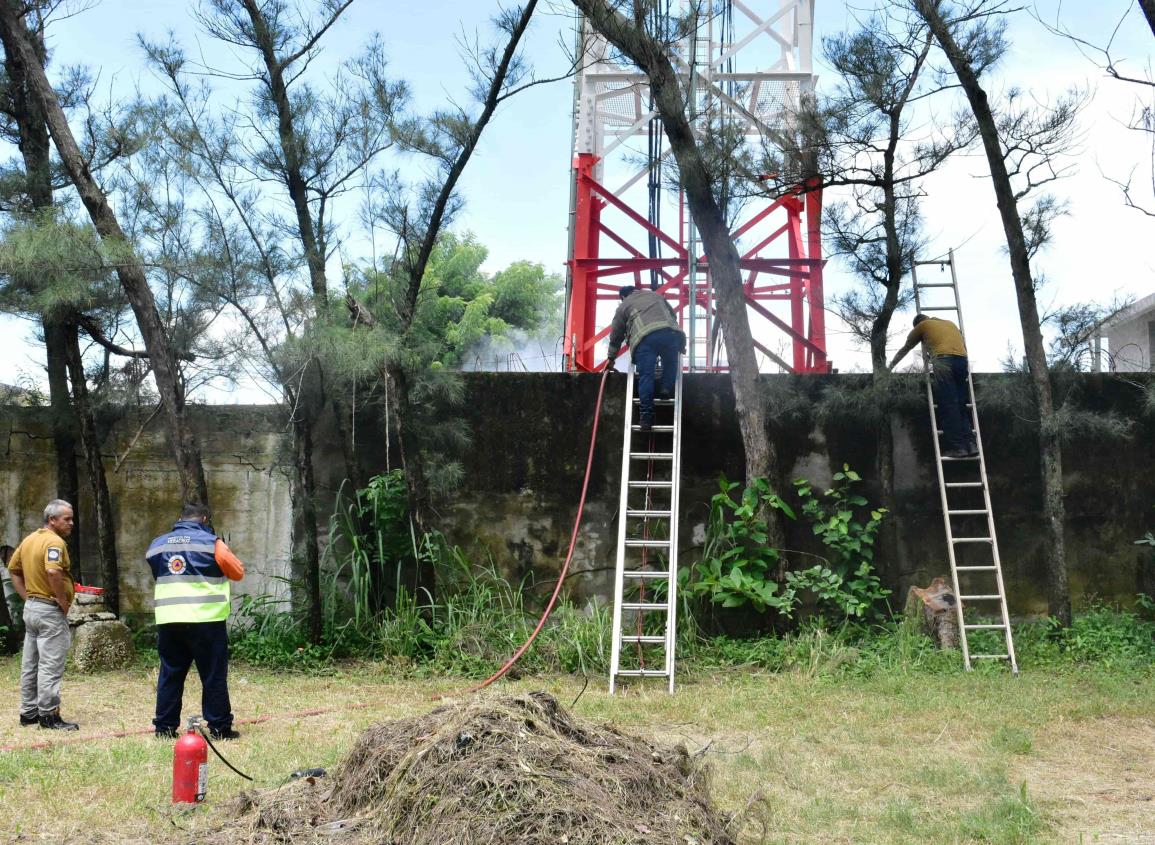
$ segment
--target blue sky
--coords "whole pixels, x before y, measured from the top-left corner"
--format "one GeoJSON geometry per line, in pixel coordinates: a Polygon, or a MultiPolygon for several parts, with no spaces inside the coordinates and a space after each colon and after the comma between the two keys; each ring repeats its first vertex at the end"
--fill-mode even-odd
{"type": "MultiPolygon", "coordinates": [[[[997,75],[1002,86],[1018,85],[1043,100],[1075,84],[1095,87],[1097,95],[1088,109],[1078,175],[1056,186],[1071,202],[1072,214],[1056,225],[1056,243],[1040,263],[1050,281],[1040,296],[1046,305],[1091,298],[1108,300],[1116,294],[1140,297],[1155,290],[1155,273],[1147,244],[1155,233],[1155,222],[1123,207],[1118,191],[1102,175],[1125,176],[1131,161],[1142,162],[1151,151],[1122,125],[1134,106],[1137,89],[1108,80],[1070,45],[1022,14],[1016,16],[1010,35],[1015,47],[997,75]]],[[[457,228],[471,230],[491,250],[486,269],[497,270],[515,260],[530,259],[559,272],[564,271],[569,185],[572,84],[567,81],[532,89],[504,105],[487,134],[462,183],[467,205],[457,228]]],[[[923,213],[937,253],[956,247],[972,356],[978,370],[994,370],[1009,348],[1021,347],[1017,316],[993,197],[980,156],[960,159],[930,181],[923,213]]],[[[486,22],[495,5],[481,0],[425,0],[419,3],[358,0],[330,35],[320,68],[352,52],[375,31],[384,39],[395,75],[410,81],[418,107],[431,108],[449,98],[462,99],[466,82],[457,39],[487,32],[486,22]]],[[[99,97],[127,96],[135,86],[154,87],[136,40],[137,32],[156,40],[172,32],[196,55],[198,32],[186,0],[106,0],[52,28],[51,43],[57,65],[82,62],[100,72],[99,97]]],[[[1066,0],[1061,19],[1068,28],[1093,42],[1104,42],[1130,0],[1066,0]]],[[[566,59],[558,38],[572,42],[570,18],[547,10],[534,24],[527,54],[544,76],[563,69],[566,59]]],[[[0,382],[14,382],[21,372],[40,377],[42,354],[27,324],[8,319],[0,321],[0,331],[14,340],[0,352],[0,382]]],[[[1140,76],[1149,65],[1153,38],[1135,9],[1117,38],[1118,53],[1132,58],[1130,69],[1140,76]]],[[[854,12],[843,2],[816,0],[816,34],[829,36],[852,25],[854,12]]],[[[832,358],[843,371],[869,365],[836,321],[827,321],[832,358]]],[[[849,283],[834,261],[827,271],[828,289],[837,290],[849,283]]],[[[1056,0],[1039,0],[1037,8],[1043,19],[1054,20],[1056,0]]],[[[213,62],[232,61],[229,55],[213,53],[213,62]]],[[[827,71],[819,65],[820,87],[827,71]]]]}

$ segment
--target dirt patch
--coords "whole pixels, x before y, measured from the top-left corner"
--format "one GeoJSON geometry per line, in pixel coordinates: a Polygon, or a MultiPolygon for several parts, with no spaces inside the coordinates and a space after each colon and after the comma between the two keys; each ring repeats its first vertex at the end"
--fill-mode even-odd
{"type": "Polygon", "coordinates": [[[677,843],[687,845],[733,845],[726,817],[712,807],[706,767],[682,747],[661,745],[570,716],[549,694],[538,692],[515,696],[486,698],[440,707],[425,715],[376,725],[366,730],[330,777],[292,783],[277,789],[246,794],[230,810],[231,818],[202,841],[212,843],[403,843],[407,845],[462,845],[485,842],[494,845],[607,845],[633,843],[677,843]]]}
{"type": "Polygon", "coordinates": [[[1044,734],[1046,751],[1016,767],[1016,775],[1028,780],[1032,794],[1042,800],[1069,841],[1084,837],[1089,841],[1117,841],[1135,845],[1155,845],[1155,723],[1147,719],[1109,718],[1056,726],[1044,734]]]}

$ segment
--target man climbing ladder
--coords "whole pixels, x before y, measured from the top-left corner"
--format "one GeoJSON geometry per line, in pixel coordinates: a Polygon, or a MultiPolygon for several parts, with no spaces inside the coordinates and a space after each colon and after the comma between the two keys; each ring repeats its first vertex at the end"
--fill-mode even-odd
{"type": "Polygon", "coordinates": [[[914,346],[921,342],[931,361],[933,391],[938,408],[938,417],[941,422],[945,444],[944,456],[956,458],[973,457],[979,453],[968,407],[969,365],[966,348],[960,330],[953,322],[919,313],[914,317],[912,330],[909,334],[905,345],[896,353],[889,366],[891,371],[914,346]]]}
{"type": "Polygon", "coordinates": [[[927,391],[939,486],[960,638],[966,669],[972,669],[972,661],[980,659],[1007,660],[1014,674],[1018,673],[976,404],[964,346],[962,313],[952,251],[947,261],[913,262],[912,281],[917,312],[948,312],[958,320],[918,319],[905,347],[893,359],[892,366],[922,339],[928,348],[927,391]],[[1001,631],[1004,646],[984,653],[972,653],[970,639],[976,632],[1001,631]],[[920,282],[917,268],[929,265],[950,269],[949,281],[920,282]],[[948,361],[949,375],[944,375],[940,358],[961,358],[961,363],[948,361]],[[945,302],[935,298],[948,289],[952,297],[945,302]],[[947,419],[954,412],[960,419],[947,419]]]}
{"type": "Polygon", "coordinates": [[[672,399],[676,374],[680,368],[680,354],[686,348],[686,339],[668,302],[657,293],[629,286],[624,286],[618,290],[621,301],[613,318],[606,369],[613,369],[615,359],[622,344],[627,338],[637,372],[640,407],[639,423],[641,432],[649,432],[653,427],[656,372],[660,364],[662,372],[661,382],[656,391],[662,399],[672,399]]]}

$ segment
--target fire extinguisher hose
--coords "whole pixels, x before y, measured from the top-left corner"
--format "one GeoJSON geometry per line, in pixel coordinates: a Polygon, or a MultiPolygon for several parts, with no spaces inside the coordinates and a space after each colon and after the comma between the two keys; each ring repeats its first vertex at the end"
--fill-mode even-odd
{"type": "Polygon", "coordinates": [[[200,733],[214,753],[225,765],[235,773],[245,779],[251,781],[255,779],[239,770],[224,757],[212,741],[208,732],[202,728],[200,733]]]}

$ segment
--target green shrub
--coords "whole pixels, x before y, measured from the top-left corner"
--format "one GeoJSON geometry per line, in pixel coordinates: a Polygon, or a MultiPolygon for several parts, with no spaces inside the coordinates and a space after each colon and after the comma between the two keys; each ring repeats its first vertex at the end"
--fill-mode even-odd
{"type": "Polygon", "coordinates": [[[786,570],[781,550],[768,546],[768,516],[774,509],[795,520],[795,512],[774,492],[766,479],[756,479],[735,499],[734,492],[740,485],[721,476],[718,491],[712,498],[706,541],[700,562],[679,572],[681,586],[685,593],[725,608],[752,607],[756,612],[777,611],[785,618],[792,618],[810,597],[816,613],[834,624],[847,619],[878,618],[882,601],[891,592],[883,587],[873,568],[874,542],[886,510],[869,508],[867,500],[852,489],[862,478],[846,465],[833,476],[833,487],[816,496],[810,483],[803,480],[794,482],[804,516],[828,553],[822,563],[802,570],[786,570]]]}

